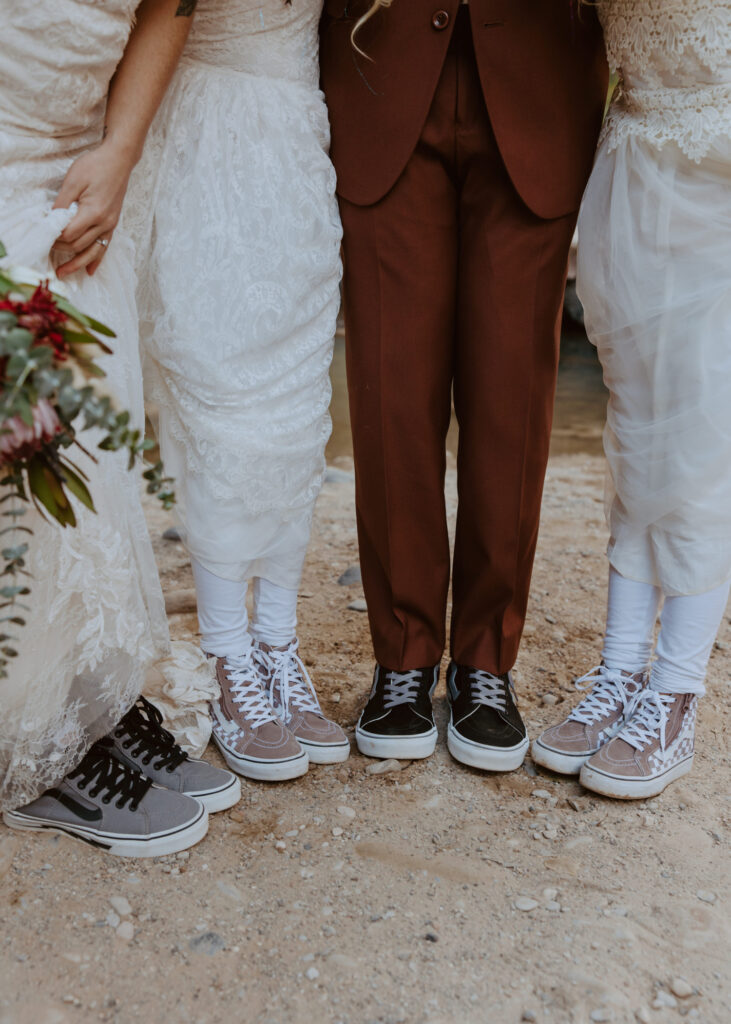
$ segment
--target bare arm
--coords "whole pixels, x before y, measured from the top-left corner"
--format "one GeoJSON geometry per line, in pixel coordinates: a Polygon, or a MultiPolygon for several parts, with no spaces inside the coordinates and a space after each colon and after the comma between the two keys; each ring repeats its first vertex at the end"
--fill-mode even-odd
{"type": "Polygon", "coordinates": [[[93,274],[106,251],[96,240],[110,238],[119,218],[130,175],[141,154],[145,138],[184,47],[197,0],[142,0],[137,10],[135,24],[110,86],[104,139],[97,148],[84,154],[70,167],[54,205],[66,209],[75,201],[80,209],[58,241],[75,253],[74,257],[57,269],[61,278],[86,266],[88,273],[93,274]]]}

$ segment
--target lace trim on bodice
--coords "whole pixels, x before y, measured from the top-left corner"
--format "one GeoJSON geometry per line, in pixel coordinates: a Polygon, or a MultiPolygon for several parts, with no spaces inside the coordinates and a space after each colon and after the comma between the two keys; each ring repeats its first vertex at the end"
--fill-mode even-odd
{"type": "Polygon", "coordinates": [[[707,154],[716,139],[723,136],[731,136],[731,84],[686,90],[664,88],[622,91],[611,107],[603,128],[601,142],[607,141],[610,151],[630,137],[641,137],[659,147],[671,142],[676,142],[688,157],[698,163],[707,154]]]}
{"type": "Polygon", "coordinates": [[[606,48],[611,70],[620,72],[627,67],[647,76],[659,76],[664,72],[680,70],[688,57],[693,57],[713,72],[718,72],[728,63],[731,40],[731,4],[722,0],[604,0],[598,8],[604,29],[606,48]]]}
{"type": "Polygon", "coordinates": [[[693,160],[700,161],[720,136],[731,135],[731,2],[715,0],[604,0],[599,8],[610,67],[620,75],[620,84],[603,130],[602,138],[612,149],[630,137],[640,137],[659,147],[673,141],[693,160]]]}

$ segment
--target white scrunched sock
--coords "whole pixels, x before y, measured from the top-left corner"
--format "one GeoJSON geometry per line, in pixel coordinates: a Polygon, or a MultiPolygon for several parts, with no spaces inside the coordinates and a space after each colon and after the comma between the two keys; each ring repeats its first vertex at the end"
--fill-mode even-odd
{"type": "Polygon", "coordinates": [[[204,652],[220,657],[237,656],[250,645],[248,616],[246,605],[248,582],[227,580],[213,574],[192,558],[192,566],[196,588],[201,645],[204,652]]]}
{"type": "Polygon", "coordinates": [[[284,588],[263,578],[256,578],[254,582],[254,604],[251,628],[251,634],[258,641],[273,647],[283,647],[295,640],[297,625],[297,607],[298,591],[284,588]]]}
{"type": "Polygon", "coordinates": [[[650,686],[657,691],[667,693],[691,693],[701,696],[705,693],[704,682],[711,651],[727,605],[731,582],[727,582],[711,591],[702,594],[674,596],[665,599],[656,649],[656,660],[651,671],[650,686]]]}
{"type": "Polygon", "coordinates": [[[661,602],[661,591],[655,586],[626,578],[610,567],[608,590],[607,620],[602,659],[608,669],[621,670],[633,674],[643,671],[651,661],[654,629],[661,602]]]}

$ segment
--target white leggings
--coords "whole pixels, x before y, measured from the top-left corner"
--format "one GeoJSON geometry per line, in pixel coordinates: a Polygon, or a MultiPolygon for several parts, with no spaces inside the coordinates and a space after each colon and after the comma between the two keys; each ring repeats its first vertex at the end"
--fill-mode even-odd
{"type": "Polygon", "coordinates": [[[284,646],[295,638],[297,623],[297,591],[285,589],[263,578],[255,578],[253,593],[254,602],[253,619],[250,625],[246,605],[248,581],[232,581],[216,576],[193,559],[192,564],[197,594],[198,614],[202,650],[219,657],[240,655],[249,644],[251,637],[272,646],[284,646]]]}
{"type": "MultiPolygon", "coordinates": [[[[650,686],[660,692],[705,694],[704,680],[710,653],[724,614],[731,586],[731,581],[703,594],[665,597],[662,610],[660,630],[655,651],[656,659],[652,666],[650,686]]],[[[606,632],[602,657],[607,667],[635,673],[644,670],[651,662],[654,629],[662,599],[660,588],[624,577],[610,567],[606,632]]]]}

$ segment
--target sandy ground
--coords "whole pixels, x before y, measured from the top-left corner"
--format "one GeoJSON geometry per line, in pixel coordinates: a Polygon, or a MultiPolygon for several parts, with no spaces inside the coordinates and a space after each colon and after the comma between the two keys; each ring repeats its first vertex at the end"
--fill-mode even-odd
{"type": "MultiPolygon", "coordinates": [[[[0,1024],[70,1024],[89,1021],[301,1024],[507,1024],[523,1022],[730,1022],[729,803],[727,736],[731,627],[726,620],[711,662],[709,695],[702,704],[695,771],[654,802],[612,803],[583,792],[578,783],[537,771],[529,761],[514,775],[485,775],[453,763],[441,742],[434,757],[378,776],[355,751],[347,765],[312,769],[304,780],[278,785],[245,783],[241,805],[213,817],[208,838],[188,854],[147,862],[111,858],[62,837],[14,835],[0,825],[0,1024]]],[[[551,461],[528,625],[516,675],[521,707],[533,736],[576,699],[571,680],[597,663],[604,606],[605,574],[601,459],[592,455],[559,455],[551,461]]],[[[347,606],[362,599],[360,586],[338,586],[340,573],[356,563],[351,464],[340,457],[321,496],[301,601],[301,644],[328,713],[352,728],[368,688],[372,669],[366,615],[347,606]]],[[[166,591],[174,595],[193,586],[182,546],[160,539],[167,517],[153,508],[150,517],[166,591]]],[[[171,615],[175,636],[195,636],[195,615],[171,615]]],[[[445,729],[443,682],[437,700],[438,722],[445,729]]],[[[455,511],[454,473],[449,474],[450,509],[455,511]]]]}

